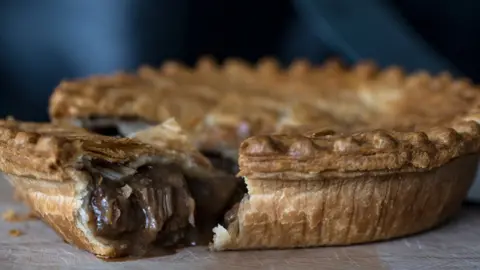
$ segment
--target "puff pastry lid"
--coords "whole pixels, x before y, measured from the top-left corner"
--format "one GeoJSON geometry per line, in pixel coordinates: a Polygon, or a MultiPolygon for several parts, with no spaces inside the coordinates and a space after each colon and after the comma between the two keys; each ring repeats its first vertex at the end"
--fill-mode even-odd
{"type": "MultiPolygon", "coordinates": [[[[122,164],[128,164],[136,162],[140,158],[147,158],[152,157],[158,160],[163,158],[165,162],[184,161],[166,147],[161,148],[146,144],[136,139],[110,137],[90,133],[84,129],[70,126],[42,123],[29,123],[10,120],[0,120],[0,170],[6,173],[21,176],[33,177],[38,179],[54,181],[66,181],[71,179],[69,170],[73,169],[83,157],[102,160],[108,162],[122,164]]],[[[209,169],[210,165],[202,160],[191,164],[183,163],[184,167],[193,166],[203,166],[209,169]]]]}
{"type": "MultiPolygon", "coordinates": [[[[248,135],[268,134],[247,139],[240,147],[240,175],[248,176],[255,172],[258,177],[266,177],[270,173],[296,175],[300,178],[347,173],[393,173],[403,171],[427,170],[442,165],[454,158],[478,151],[479,130],[478,126],[480,90],[468,80],[452,78],[448,73],[433,75],[421,71],[407,76],[399,67],[390,67],[382,70],[367,61],[346,69],[336,61],[330,61],[319,67],[314,67],[305,61],[296,61],[284,70],[273,59],[263,59],[255,66],[231,58],[222,65],[218,65],[208,58],[201,58],[195,68],[191,69],[174,62],[167,62],[159,70],[146,67],[142,68],[135,74],[119,74],[115,76],[96,77],[63,83],[57,88],[51,99],[50,113],[53,119],[84,117],[95,115],[122,117],[132,116],[159,122],[173,116],[188,130],[195,125],[213,127],[248,127],[248,135]],[[96,106],[99,99],[106,106],[96,106]]],[[[233,133],[232,137],[246,137],[233,133]]]]}
{"type": "Polygon", "coordinates": [[[330,131],[308,132],[303,134],[254,136],[246,140],[241,144],[239,161],[240,169],[239,176],[255,176],[255,178],[270,178],[274,174],[276,178],[295,179],[307,179],[322,176],[326,177],[331,176],[354,175],[360,173],[385,174],[405,172],[425,171],[442,165],[459,156],[478,152],[480,147],[480,126],[476,121],[466,120],[461,120],[445,127],[434,127],[424,131],[401,132],[381,129],[347,134],[337,134],[330,131]]]}
{"type": "Polygon", "coordinates": [[[314,67],[304,60],[295,61],[287,69],[282,69],[277,62],[270,58],[263,59],[254,66],[236,59],[228,59],[220,66],[207,57],[199,60],[196,67],[192,69],[175,62],[167,62],[160,68],[142,67],[134,74],[121,73],[64,81],[57,87],[51,97],[49,111],[54,121],[94,116],[128,118],[138,118],[159,123],[173,117],[188,131],[202,125],[210,126],[241,127],[240,133],[258,134],[265,132],[282,131],[284,127],[311,124],[337,127],[363,125],[379,115],[384,115],[384,119],[392,119],[392,115],[404,115],[407,122],[417,117],[424,119],[435,115],[436,111],[447,117],[457,114],[460,107],[471,106],[470,101],[478,96],[478,89],[467,80],[452,78],[447,72],[434,76],[422,71],[407,76],[400,68],[393,66],[382,70],[369,62],[360,63],[350,68],[345,68],[337,61],[329,61],[319,67],[314,67]],[[420,102],[429,102],[426,110],[419,108],[420,102]]]}

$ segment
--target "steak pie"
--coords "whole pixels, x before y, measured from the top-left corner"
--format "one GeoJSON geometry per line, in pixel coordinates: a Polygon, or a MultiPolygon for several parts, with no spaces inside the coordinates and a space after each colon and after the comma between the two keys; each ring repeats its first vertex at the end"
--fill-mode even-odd
{"type": "Polygon", "coordinates": [[[243,199],[228,211],[218,227],[211,248],[215,250],[261,248],[280,248],[352,244],[399,237],[428,229],[446,220],[458,210],[475,175],[480,144],[479,109],[479,90],[466,79],[453,79],[447,72],[436,75],[420,72],[408,75],[396,66],[381,70],[371,63],[362,63],[348,69],[335,61],[314,68],[304,61],[297,61],[284,70],[272,59],[264,59],[254,66],[232,58],[219,66],[208,58],[202,58],[194,69],[169,61],[158,69],[143,66],[134,74],[121,73],[109,76],[99,76],[62,82],[51,97],[50,110],[52,121],[59,123],[73,123],[95,131],[114,128],[114,133],[126,136],[174,117],[190,136],[196,147],[211,159],[218,158],[238,162],[240,168],[224,169],[236,173],[245,180],[248,190],[243,199]]]}
{"type": "MultiPolygon", "coordinates": [[[[197,240],[196,223],[206,226],[221,216],[236,188],[236,179],[214,170],[208,160],[191,147],[171,121],[157,127],[163,134],[157,134],[152,144],[143,143],[138,139],[108,137],[90,133],[80,128],[50,124],[17,122],[12,120],[0,121],[0,169],[12,184],[22,200],[43,220],[68,242],[102,257],[116,257],[128,255],[142,255],[153,246],[170,246],[185,242],[189,243],[197,240]],[[222,192],[215,192],[221,179],[222,192]],[[189,186],[196,187],[192,195],[189,186]],[[201,202],[196,205],[195,200],[201,202]]],[[[143,140],[147,140],[145,134],[138,134],[143,140]]]]}

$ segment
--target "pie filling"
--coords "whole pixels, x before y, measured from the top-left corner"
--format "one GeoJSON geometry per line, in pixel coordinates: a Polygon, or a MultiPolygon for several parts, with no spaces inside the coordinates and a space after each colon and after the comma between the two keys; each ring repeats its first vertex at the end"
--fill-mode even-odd
{"type": "MultiPolygon", "coordinates": [[[[180,169],[173,165],[146,165],[135,170],[121,165],[92,162],[91,172],[96,184],[91,194],[90,207],[92,222],[91,226],[95,235],[111,240],[141,238],[143,242],[150,242],[156,241],[164,245],[177,243],[183,239],[188,243],[207,244],[211,241],[213,235],[212,228],[219,224],[227,226],[234,221],[239,203],[248,191],[245,182],[240,178],[235,177],[239,170],[236,162],[218,152],[210,151],[202,151],[203,155],[208,158],[215,168],[226,173],[208,178],[197,178],[183,175],[180,169]],[[190,197],[189,192],[195,201],[195,230],[181,222],[181,216],[185,217],[187,210],[179,215],[176,211],[182,211],[187,203],[190,197]],[[185,182],[187,186],[181,193],[168,183],[173,182],[178,186],[185,182]]],[[[76,124],[96,133],[108,136],[119,136],[126,137],[140,130],[147,128],[153,124],[137,119],[118,119],[102,117],[91,117],[78,120],[76,124]]],[[[190,220],[193,225],[193,217],[190,220]]]]}
{"type": "Polygon", "coordinates": [[[172,245],[183,239],[186,232],[193,224],[194,203],[188,191],[185,178],[180,169],[173,165],[149,164],[136,169],[120,165],[96,161],[92,161],[89,170],[92,176],[94,184],[88,206],[90,217],[89,225],[94,235],[106,239],[115,241],[139,243],[146,245],[156,241],[163,246],[172,245]]]}
{"type": "Polygon", "coordinates": [[[212,228],[219,223],[223,223],[224,213],[241,200],[246,192],[246,188],[244,182],[234,176],[222,174],[208,178],[196,178],[184,175],[179,167],[175,165],[150,164],[134,169],[123,165],[108,163],[103,161],[91,160],[86,168],[91,174],[94,183],[88,203],[89,220],[88,225],[95,236],[114,242],[120,245],[126,243],[141,251],[150,244],[161,246],[169,246],[181,243],[186,244],[208,244],[213,237],[212,228]]]}

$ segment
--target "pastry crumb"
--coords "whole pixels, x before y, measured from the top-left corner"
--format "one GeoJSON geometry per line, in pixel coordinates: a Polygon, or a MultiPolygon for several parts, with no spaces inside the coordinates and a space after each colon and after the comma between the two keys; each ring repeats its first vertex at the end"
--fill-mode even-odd
{"type": "Polygon", "coordinates": [[[13,229],[9,231],[9,235],[12,237],[18,237],[24,234],[23,232],[18,229],[13,229]]]}
{"type": "Polygon", "coordinates": [[[11,209],[8,210],[2,214],[2,219],[5,221],[9,221],[9,222],[15,219],[16,215],[15,211],[11,209]]]}
{"type": "Polygon", "coordinates": [[[25,214],[19,214],[14,211],[15,210],[10,209],[8,210],[2,214],[2,218],[4,221],[11,222],[20,222],[36,219],[36,217],[32,212],[25,214]]]}

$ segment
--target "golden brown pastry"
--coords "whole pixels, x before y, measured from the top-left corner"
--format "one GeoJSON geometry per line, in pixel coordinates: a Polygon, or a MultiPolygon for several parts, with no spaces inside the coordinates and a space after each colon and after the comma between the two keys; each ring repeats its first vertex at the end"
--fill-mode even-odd
{"type": "Polygon", "coordinates": [[[243,200],[226,214],[224,223],[215,228],[215,236],[211,249],[216,250],[306,247],[314,246],[354,244],[398,237],[423,231],[441,223],[457,212],[475,176],[480,144],[480,127],[475,121],[459,121],[447,127],[429,129],[424,132],[397,132],[382,130],[354,133],[347,135],[330,134],[302,135],[276,135],[252,137],[243,142],[240,148],[240,175],[244,177],[248,188],[248,193],[243,200]]]}
{"type": "Polygon", "coordinates": [[[128,133],[174,117],[189,134],[198,149],[211,159],[213,153],[238,162],[249,191],[242,201],[226,213],[224,222],[217,228],[212,249],[282,248],[359,243],[401,236],[431,228],[454,214],[465,196],[475,173],[479,148],[480,90],[467,79],[455,79],[446,73],[432,75],[421,71],[407,76],[398,66],[381,70],[367,61],[347,69],[334,60],[319,67],[312,67],[305,61],[297,61],[284,70],[273,59],[263,59],[255,66],[232,58],[217,66],[210,58],[202,58],[194,69],[170,61],[159,69],[143,67],[135,74],[121,74],[63,82],[55,91],[50,101],[50,114],[54,122],[79,121],[88,128],[99,124],[84,124],[89,121],[113,120],[122,133],[128,133]]]}
{"type": "Polygon", "coordinates": [[[279,68],[277,63],[271,59],[263,59],[255,67],[237,59],[228,59],[221,65],[217,65],[211,58],[201,58],[195,68],[189,68],[174,62],[168,62],[158,69],[143,67],[135,74],[120,73],[108,76],[99,76],[62,82],[55,90],[50,100],[50,113],[52,121],[73,123],[98,132],[127,135],[173,117],[190,134],[195,146],[208,156],[217,154],[235,161],[238,157],[238,147],[243,140],[254,135],[291,132],[302,126],[311,126],[338,131],[372,130],[378,128],[415,130],[417,124],[434,126],[438,123],[450,120],[470,108],[479,90],[466,79],[454,79],[448,74],[433,76],[423,71],[407,76],[398,66],[380,70],[373,64],[368,62],[361,63],[351,68],[346,68],[333,60],[319,67],[311,67],[306,61],[298,60],[285,69],[279,68]]]}
{"type": "Polygon", "coordinates": [[[187,187],[186,178],[197,175],[195,168],[199,166],[197,160],[185,164],[175,153],[167,152],[168,148],[157,148],[133,139],[108,137],[89,133],[83,129],[47,124],[25,123],[8,120],[0,122],[0,169],[7,177],[26,204],[44,221],[48,224],[66,241],[102,257],[116,257],[128,255],[142,255],[153,243],[162,246],[175,244],[183,239],[186,233],[194,224],[194,215],[195,203],[187,187]]]}

